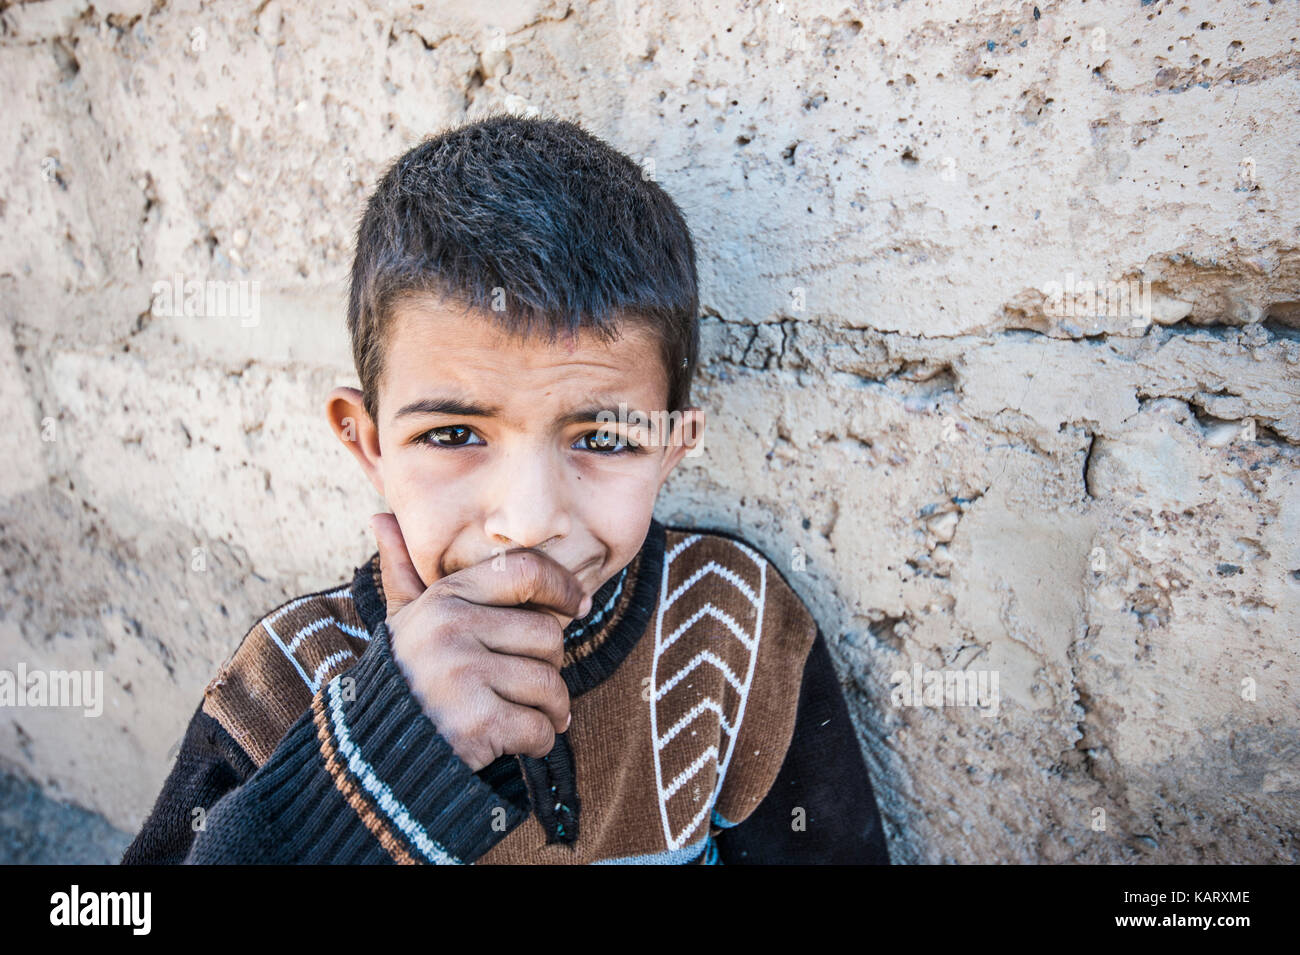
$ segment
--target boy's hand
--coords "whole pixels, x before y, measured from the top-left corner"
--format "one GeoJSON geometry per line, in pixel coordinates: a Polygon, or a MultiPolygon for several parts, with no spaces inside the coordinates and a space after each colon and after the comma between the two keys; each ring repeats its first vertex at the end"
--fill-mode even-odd
{"type": "Polygon", "coordinates": [[[503,754],[548,755],[558,733],[567,729],[570,719],[568,690],[560,674],[564,652],[561,619],[584,616],[591,604],[573,573],[539,551],[520,549],[450,574],[426,588],[414,567],[394,514],[375,515],[370,524],[378,543],[392,653],[425,714],[469,769],[476,772],[503,754]]]}

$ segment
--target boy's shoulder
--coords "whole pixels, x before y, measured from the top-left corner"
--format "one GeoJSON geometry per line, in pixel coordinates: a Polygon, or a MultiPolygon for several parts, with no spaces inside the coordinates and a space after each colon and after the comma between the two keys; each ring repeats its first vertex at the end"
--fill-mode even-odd
{"type": "Polygon", "coordinates": [[[816,635],[817,625],[811,613],[775,562],[747,538],[735,532],[714,528],[689,528],[670,525],[665,528],[663,572],[662,611],[669,612],[677,600],[695,605],[693,613],[705,613],[702,603],[715,604],[718,600],[741,611],[753,611],[755,625],[802,648],[806,652],[816,635]]]}
{"type": "Polygon", "coordinates": [[[258,767],[270,757],[284,732],[309,707],[316,692],[335,675],[358,662],[371,637],[357,604],[359,579],[374,569],[374,556],[345,583],[288,600],[259,618],[205,689],[202,710],[218,721],[258,767]]]}

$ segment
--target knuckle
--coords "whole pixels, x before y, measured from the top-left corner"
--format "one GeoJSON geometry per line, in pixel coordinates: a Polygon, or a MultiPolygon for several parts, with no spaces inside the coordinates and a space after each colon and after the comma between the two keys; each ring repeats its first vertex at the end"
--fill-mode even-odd
{"type": "Polygon", "coordinates": [[[550,698],[552,690],[547,671],[549,667],[539,661],[523,665],[520,672],[521,682],[526,683],[528,688],[528,698],[539,703],[550,698]]]}
{"type": "Polygon", "coordinates": [[[497,736],[501,728],[501,719],[499,711],[494,709],[477,713],[472,719],[464,735],[477,741],[489,740],[497,736]]]}
{"type": "Polygon", "coordinates": [[[473,769],[476,767],[480,768],[487,765],[494,759],[493,752],[495,748],[492,744],[470,739],[465,739],[454,745],[453,749],[459,757],[473,769]]]}
{"type": "Polygon", "coordinates": [[[567,687],[562,677],[556,668],[547,664],[541,664],[540,683],[543,693],[554,702],[567,702],[567,687]]]}
{"type": "Polygon", "coordinates": [[[509,686],[512,691],[524,693],[528,696],[534,696],[541,685],[537,669],[532,665],[533,661],[522,658],[510,661],[502,674],[504,682],[509,686]]]}
{"type": "Polygon", "coordinates": [[[556,735],[551,722],[543,714],[537,713],[529,717],[528,740],[531,747],[530,754],[538,758],[546,756],[554,746],[556,735]]]}
{"type": "Polygon", "coordinates": [[[454,679],[463,685],[483,686],[489,683],[491,675],[491,668],[485,654],[481,653],[464,655],[456,664],[454,679]]]}
{"type": "Polygon", "coordinates": [[[436,675],[437,696],[446,708],[453,709],[462,714],[483,709],[485,705],[485,681],[478,666],[472,658],[461,658],[444,667],[439,668],[436,675]]]}
{"type": "Polygon", "coordinates": [[[564,629],[557,618],[550,613],[539,614],[539,628],[543,639],[558,646],[562,645],[564,629]]]}
{"type": "Polygon", "coordinates": [[[464,600],[454,594],[447,594],[440,597],[434,604],[436,609],[435,622],[439,630],[445,633],[453,633],[464,626],[470,614],[470,605],[464,600]]]}
{"type": "Polygon", "coordinates": [[[564,629],[554,615],[547,613],[537,613],[533,615],[532,631],[531,636],[544,651],[552,657],[551,662],[558,665],[563,656],[564,629]]]}

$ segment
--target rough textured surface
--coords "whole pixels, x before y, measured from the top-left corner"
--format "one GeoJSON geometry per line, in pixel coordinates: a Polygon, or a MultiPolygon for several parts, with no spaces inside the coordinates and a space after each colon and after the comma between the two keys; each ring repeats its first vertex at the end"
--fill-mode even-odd
{"type": "Polygon", "coordinates": [[[371,551],[364,521],[380,504],[326,426],[320,403],[333,384],[353,382],[342,308],[353,226],[367,188],[387,160],[441,126],[497,108],[542,110],[575,119],[640,160],[682,204],[701,247],[706,351],[696,397],[711,415],[705,451],[673,479],[658,516],[744,532],[777,561],[830,636],[899,861],[1300,861],[1300,402],[1300,182],[1292,173],[1300,123],[1300,17],[1293,2],[902,2],[765,4],[513,3],[254,5],[53,0],[0,7],[5,122],[0,128],[0,383],[11,426],[0,431],[0,667],[102,668],[108,702],[97,720],[66,710],[0,709],[0,762],[128,831],[141,823],[204,684],[256,617],[290,595],[338,582],[371,551]],[[914,666],[998,673],[1001,699],[996,717],[965,707],[893,706],[891,674],[914,666]],[[259,319],[159,315],[152,288],[174,277],[259,282],[259,319]],[[1149,283],[1150,307],[1136,322],[1124,305],[1051,295],[1083,281],[1149,283]]]}
{"type": "Polygon", "coordinates": [[[129,844],[132,835],[114,829],[98,814],[50,799],[44,795],[40,786],[0,771],[0,864],[116,864],[129,844]]]}

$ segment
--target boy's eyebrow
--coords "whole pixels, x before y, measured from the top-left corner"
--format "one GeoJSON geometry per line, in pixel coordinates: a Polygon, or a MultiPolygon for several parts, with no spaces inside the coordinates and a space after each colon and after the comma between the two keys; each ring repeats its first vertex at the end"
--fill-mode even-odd
{"type": "MultiPolygon", "coordinates": [[[[420,415],[442,415],[464,417],[500,417],[502,409],[493,405],[484,405],[451,397],[431,397],[409,403],[401,407],[395,414],[395,418],[420,415]]],[[[617,419],[619,406],[627,403],[598,397],[585,406],[562,415],[554,424],[561,427],[579,423],[600,422],[612,415],[617,419]]]]}
{"type": "Polygon", "coordinates": [[[555,423],[561,427],[573,424],[582,423],[607,421],[611,415],[617,420],[620,406],[626,406],[627,402],[610,399],[596,398],[591,403],[584,407],[562,415],[555,423]],[[601,419],[601,415],[606,415],[605,419],[601,419]]]}
{"type": "Polygon", "coordinates": [[[424,415],[439,414],[451,416],[496,417],[500,415],[500,410],[497,406],[481,405],[457,399],[456,398],[427,398],[406,404],[397,411],[394,417],[399,418],[411,415],[424,415]]]}

